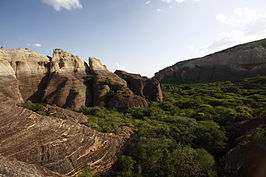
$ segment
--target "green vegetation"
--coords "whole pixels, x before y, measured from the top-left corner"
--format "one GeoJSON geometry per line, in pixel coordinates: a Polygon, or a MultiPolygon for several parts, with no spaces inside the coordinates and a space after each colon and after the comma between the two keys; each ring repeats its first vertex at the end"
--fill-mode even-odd
{"type": "MultiPolygon", "coordinates": [[[[232,137],[227,137],[226,126],[241,121],[266,116],[266,77],[256,77],[237,82],[227,82],[204,83],[175,85],[171,84],[163,84],[164,100],[162,104],[150,102],[150,108],[131,108],[127,112],[122,113],[102,107],[83,107],[80,111],[89,116],[91,121],[86,125],[101,132],[111,132],[121,126],[129,126],[137,128],[138,130],[125,150],[110,174],[107,176],[132,177],[164,176],[171,177],[202,177],[230,176],[218,168],[220,159],[230,146],[228,139],[232,140],[232,137]]],[[[261,128],[255,130],[246,136],[248,141],[256,140],[265,136],[265,129],[261,128]]]]}
{"type": "Polygon", "coordinates": [[[250,142],[259,140],[265,137],[266,137],[266,129],[264,128],[257,128],[255,129],[247,135],[245,136],[245,140],[249,141],[250,142]]]}
{"type": "Polygon", "coordinates": [[[261,40],[252,42],[246,44],[249,46],[256,46],[260,45],[264,47],[266,47],[266,40],[264,39],[261,40]]]}
{"type": "Polygon", "coordinates": [[[28,102],[24,102],[26,103],[19,103],[18,106],[26,108],[35,112],[41,115],[46,116],[47,114],[44,106],[43,105],[43,104],[28,102]]]}

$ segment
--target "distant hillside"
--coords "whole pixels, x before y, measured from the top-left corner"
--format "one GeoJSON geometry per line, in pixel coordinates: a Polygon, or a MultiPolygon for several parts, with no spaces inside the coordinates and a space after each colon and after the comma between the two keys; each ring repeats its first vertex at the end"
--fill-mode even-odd
{"type": "Polygon", "coordinates": [[[174,65],[161,70],[155,74],[155,78],[162,82],[180,83],[185,82],[197,82],[212,81],[233,80],[237,80],[242,78],[255,76],[262,75],[266,75],[266,39],[261,40],[248,43],[235,46],[201,58],[197,58],[179,62],[174,65]]]}

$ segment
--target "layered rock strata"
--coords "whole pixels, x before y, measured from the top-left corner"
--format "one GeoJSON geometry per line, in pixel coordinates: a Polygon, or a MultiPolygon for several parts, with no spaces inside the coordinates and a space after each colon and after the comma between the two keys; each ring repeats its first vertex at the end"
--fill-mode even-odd
{"type": "Polygon", "coordinates": [[[106,173],[112,166],[115,162],[124,144],[134,132],[133,128],[122,127],[113,133],[101,133],[80,124],[86,122],[85,117],[77,113],[69,111],[64,111],[60,108],[53,106],[47,106],[47,113],[51,116],[42,116],[31,111],[17,106],[18,103],[33,99],[48,100],[47,102],[55,104],[59,105],[66,104],[69,96],[69,92],[73,90],[77,92],[70,103],[78,107],[81,102],[84,106],[86,98],[81,95],[87,92],[85,83],[83,86],[82,76],[87,74],[86,66],[83,61],[72,55],[59,50],[55,50],[53,58],[47,57],[26,49],[6,50],[1,48],[0,53],[0,164],[0,174],[7,176],[76,176],[84,166],[88,165],[93,173],[99,174],[106,173]],[[70,84],[61,84],[61,82],[70,82],[70,84]],[[28,64],[26,58],[31,58],[28,64]],[[51,102],[46,98],[53,98],[51,102]],[[41,62],[37,59],[41,57],[41,62]],[[43,81],[44,77],[47,81],[43,81]],[[63,101],[60,99],[64,97],[63,101]]]}

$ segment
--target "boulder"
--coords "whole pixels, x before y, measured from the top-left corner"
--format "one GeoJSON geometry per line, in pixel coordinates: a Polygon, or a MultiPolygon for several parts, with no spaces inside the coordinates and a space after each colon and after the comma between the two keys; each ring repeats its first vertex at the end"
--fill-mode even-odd
{"type": "Polygon", "coordinates": [[[243,177],[262,177],[266,176],[266,140],[265,138],[260,140],[243,144],[240,144],[235,147],[228,152],[223,159],[223,167],[227,172],[243,177]]]}
{"type": "Polygon", "coordinates": [[[116,70],[115,73],[116,74],[123,79],[127,81],[128,86],[134,93],[151,101],[163,102],[163,96],[161,88],[161,86],[158,80],[154,79],[149,79],[138,74],[134,74],[128,73],[124,71],[118,70],[116,70]]]}
{"type": "Polygon", "coordinates": [[[120,111],[124,111],[129,108],[132,107],[148,107],[148,104],[144,98],[133,93],[128,87],[127,82],[116,74],[111,72],[107,70],[105,66],[102,65],[99,59],[91,58],[89,60],[91,72],[93,76],[93,105],[97,106],[100,105],[107,105],[108,107],[116,109],[120,111]]]}
{"type": "Polygon", "coordinates": [[[234,143],[235,147],[228,151],[221,161],[222,166],[225,171],[242,177],[262,177],[266,176],[266,137],[260,137],[247,138],[247,134],[251,134],[259,128],[266,130],[266,117],[262,118],[259,118],[243,121],[232,125],[227,127],[227,131],[230,137],[237,137],[234,143]]]}

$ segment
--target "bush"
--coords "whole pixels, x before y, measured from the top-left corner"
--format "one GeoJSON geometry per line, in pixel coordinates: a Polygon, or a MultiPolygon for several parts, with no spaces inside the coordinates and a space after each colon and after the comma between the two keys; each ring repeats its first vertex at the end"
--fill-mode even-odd
{"type": "Polygon", "coordinates": [[[37,103],[26,102],[24,103],[19,103],[18,106],[23,107],[27,109],[31,110],[41,115],[46,116],[47,114],[45,107],[44,108],[43,104],[37,103]]]}

